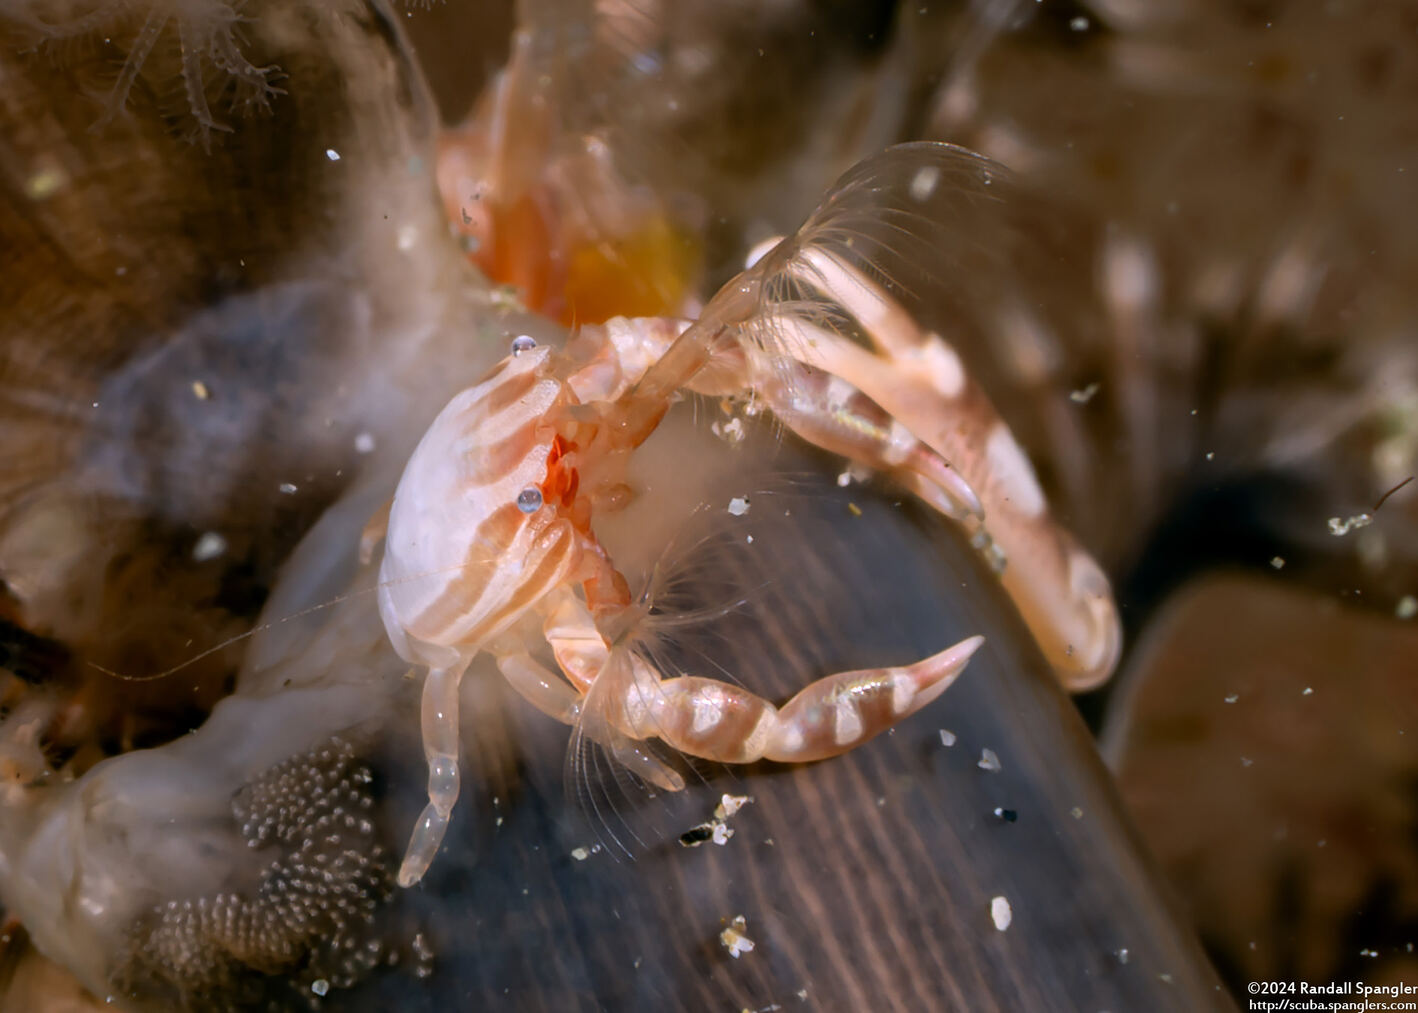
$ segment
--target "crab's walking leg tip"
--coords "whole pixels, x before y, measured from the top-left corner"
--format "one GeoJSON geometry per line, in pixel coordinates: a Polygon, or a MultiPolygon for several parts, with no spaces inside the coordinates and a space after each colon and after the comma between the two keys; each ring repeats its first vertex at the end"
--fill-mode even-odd
{"type": "Polygon", "coordinates": [[[423,811],[412,834],[396,880],[399,887],[408,888],[419,882],[427,871],[441,844],[447,828],[451,810],[442,810],[430,801],[423,811]]]}
{"type": "Polygon", "coordinates": [[[460,777],[456,755],[442,753],[432,753],[428,756],[429,772],[428,791],[429,799],[413,831],[397,879],[400,887],[408,887],[420,881],[432,862],[446,833],[453,807],[459,795],[460,777]]]}
{"type": "Polygon", "coordinates": [[[1072,693],[1087,692],[1100,686],[1109,679],[1117,667],[1122,651],[1122,635],[1120,619],[1109,604],[1108,613],[1097,617],[1095,634],[1091,642],[1093,646],[1080,661],[1079,656],[1084,653],[1075,649],[1074,656],[1063,659],[1063,663],[1055,666],[1066,689],[1072,693]]]}
{"type": "Polygon", "coordinates": [[[628,741],[611,748],[611,754],[617,761],[647,782],[667,792],[682,792],[686,786],[683,777],[640,745],[628,741]]]}
{"type": "Polygon", "coordinates": [[[1109,582],[1094,559],[1078,547],[1068,555],[1068,618],[1053,636],[1063,642],[1047,652],[1066,689],[1074,693],[1092,690],[1106,681],[1117,667],[1123,647],[1121,620],[1109,582]]]}

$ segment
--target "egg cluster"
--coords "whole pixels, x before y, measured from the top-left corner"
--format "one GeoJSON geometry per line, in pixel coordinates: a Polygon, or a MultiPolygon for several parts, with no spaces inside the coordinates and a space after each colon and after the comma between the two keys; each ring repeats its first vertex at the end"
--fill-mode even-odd
{"type": "Polygon", "coordinates": [[[390,893],[384,852],[375,841],[370,771],[356,760],[352,747],[339,739],[276,766],[242,789],[232,800],[232,814],[251,849],[272,852],[253,888],[195,898],[175,899],[153,909],[133,927],[128,951],[114,980],[126,994],[160,994],[199,1008],[230,1008],[296,994],[310,996],[353,984],[381,958],[383,949],[372,930],[375,913],[390,893]]]}

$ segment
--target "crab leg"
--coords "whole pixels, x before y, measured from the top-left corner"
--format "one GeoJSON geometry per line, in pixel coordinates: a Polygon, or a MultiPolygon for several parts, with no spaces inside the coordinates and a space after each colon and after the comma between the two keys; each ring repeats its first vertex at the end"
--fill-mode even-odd
{"type": "MultiPolygon", "coordinates": [[[[909,432],[878,405],[836,376],[805,368],[792,360],[780,361],[757,377],[740,345],[729,342],[704,359],[699,372],[684,382],[687,389],[706,394],[738,393],[750,389],[763,398],[777,417],[803,438],[821,448],[878,469],[897,473],[903,482],[934,508],[954,520],[984,520],[979,499],[966,481],[938,453],[909,432]]],[[[659,318],[615,319],[594,330],[586,329],[579,338],[594,350],[587,365],[570,378],[569,383],[581,401],[618,398],[631,388],[687,331],[687,325],[659,318]]]]}
{"type": "Polygon", "coordinates": [[[724,763],[749,763],[762,759],[784,762],[809,762],[839,755],[868,740],[933,701],[950,686],[985,639],[975,635],[913,665],[842,672],[823,677],[803,689],[780,708],[741,687],[709,678],[686,676],[663,681],[641,656],[629,655],[636,676],[619,717],[626,733],[635,738],[657,737],[686,754],[724,763]]]}
{"type": "Polygon", "coordinates": [[[421,710],[422,735],[428,770],[428,801],[415,826],[397,877],[398,885],[406,887],[418,882],[427,870],[445,835],[452,809],[460,791],[459,756],[459,684],[471,657],[463,656],[449,665],[431,667],[424,681],[421,710]]]}
{"type": "Polygon", "coordinates": [[[975,544],[989,554],[1005,586],[1062,682],[1074,692],[1090,688],[1109,676],[1120,652],[1121,632],[1108,581],[1092,558],[1051,517],[1031,464],[982,391],[968,379],[959,358],[939,336],[923,334],[909,315],[847,264],[819,250],[811,250],[802,274],[841,302],[861,322],[882,354],[877,354],[831,330],[790,314],[763,319],[758,325],[771,327],[785,357],[760,364],[734,340],[711,347],[698,324],[681,333],[657,319],[608,321],[606,344],[615,347],[624,371],[600,388],[631,401],[647,388],[664,359],[682,349],[696,349],[697,373],[689,373],[682,386],[704,393],[752,390],[798,435],[821,448],[894,475],[928,505],[965,526],[975,544]],[[644,362],[656,363],[640,379],[644,362]]]}
{"type": "Polygon", "coordinates": [[[582,710],[582,700],[606,665],[609,657],[609,647],[596,625],[590,608],[568,588],[561,588],[548,606],[543,626],[543,634],[566,678],[562,679],[523,650],[499,657],[496,661],[500,671],[518,693],[544,713],[567,725],[575,723],[582,710]]]}
{"type": "Polygon", "coordinates": [[[611,650],[596,625],[589,607],[568,590],[564,590],[560,601],[548,612],[543,631],[562,671],[571,682],[562,679],[524,652],[500,658],[497,666],[516,691],[544,713],[566,724],[575,726],[608,751],[615,760],[641,778],[665,790],[676,791],[684,789],[683,778],[644,747],[631,740],[604,719],[596,704],[620,693],[622,701],[637,689],[624,681],[624,670],[611,663],[611,650]]]}
{"type": "MultiPolygon", "coordinates": [[[[567,725],[577,726],[584,712],[583,698],[566,682],[525,653],[498,660],[499,669],[516,691],[544,713],[567,725]]],[[[685,785],[682,777],[644,748],[608,726],[597,723],[584,728],[591,738],[601,744],[617,762],[646,781],[668,791],[682,790],[685,785]]]]}
{"type": "Polygon", "coordinates": [[[581,696],[572,686],[524,652],[497,659],[497,665],[501,673],[518,693],[540,711],[564,724],[573,725],[581,712],[581,696]]]}
{"type": "Polygon", "coordinates": [[[1121,648],[1120,628],[1108,581],[1094,560],[1051,516],[1030,462],[982,390],[969,381],[955,352],[937,335],[923,333],[914,320],[849,263],[821,249],[813,249],[795,269],[801,278],[824,290],[856,318],[881,353],[875,355],[843,336],[798,318],[785,317],[774,323],[790,340],[790,354],[803,363],[843,378],[957,469],[983,505],[989,539],[1003,553],[1001,579],[1062,681],[1075,692],[1095,686],[1111,673],[1121,648]]]}
{"type": "Polygon", "coordinates": [[[722,287],[705,307],[698,319],[681,333],[643,374],[622,400],[622,407],[627,413],[626,427],[631,428],[659,406],[667,404],[671,395],[680,388],[695,389],[695,378],[712,362],[716,350],[726,342],[726,333],[751,319],[760,309],[761,280],[747,270],[722,287]]]}
{"type": "Polygon", "coordinates": [[[952,520],[983,522],[984,515],[980,500],[967,481],[940,454],[919,439],[881,407],[850,384],[836,376],[790,362],[776,366],[772,377],[765,377],[755,386],[777,418],[801,437],[823,449],[876,469],[896,474],[926,502],[952,520]]]}

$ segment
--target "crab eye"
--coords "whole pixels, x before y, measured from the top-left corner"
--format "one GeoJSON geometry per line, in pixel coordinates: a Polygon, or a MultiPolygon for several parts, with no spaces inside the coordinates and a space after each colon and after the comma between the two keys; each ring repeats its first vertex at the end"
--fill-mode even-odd
{"type": "Polygon", "coordinates": [[[519,510],[525,514],[535,513],[543,504],[543,495],[539,488],[530,486],[521,491],[516,500],[516,504],[519,510]]]}
{"type": "Polygon", "coordinates": [[[534,349],[538,346],[535,339],[528,335],[523,334],[515,337],[511,343],[511,354],[515,357],[519,356],[523,353],[534,349]]]}

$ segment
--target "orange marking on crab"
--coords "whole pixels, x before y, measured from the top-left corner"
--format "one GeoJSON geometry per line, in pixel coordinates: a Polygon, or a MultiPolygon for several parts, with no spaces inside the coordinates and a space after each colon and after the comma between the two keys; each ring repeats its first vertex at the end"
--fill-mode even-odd
{"type": "Polygon", "coordinates": [[[544,500],[569,509],[575,501],[580,479],[578,471],[566,461],[567,455],[576,451],[576,444],[569,441],[559,434],[553,440],[547,461],[547,479],[541,484],[544,500]]]}

